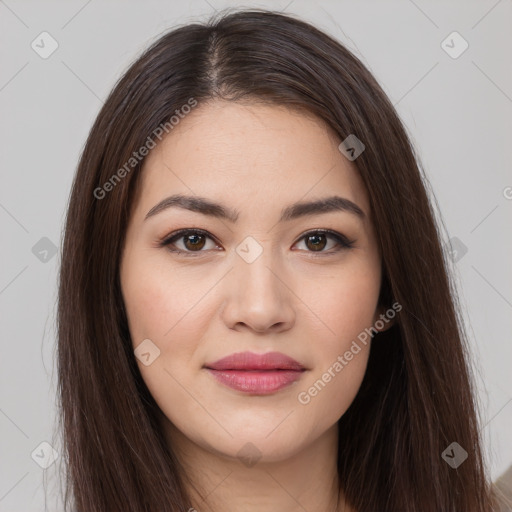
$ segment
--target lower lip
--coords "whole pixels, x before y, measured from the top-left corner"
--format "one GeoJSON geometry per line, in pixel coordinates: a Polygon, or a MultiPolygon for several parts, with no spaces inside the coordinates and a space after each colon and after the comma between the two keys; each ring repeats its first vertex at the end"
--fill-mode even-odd
{"type": "Polygon", "coordinates": [[[240,370],[218,370],[208,369],[209,372],[221,383],[233,389],[244,392],[263,395],[273,393],[286,387],[301,378],[303,372],[291,370],[246,371],[240,370]]]}

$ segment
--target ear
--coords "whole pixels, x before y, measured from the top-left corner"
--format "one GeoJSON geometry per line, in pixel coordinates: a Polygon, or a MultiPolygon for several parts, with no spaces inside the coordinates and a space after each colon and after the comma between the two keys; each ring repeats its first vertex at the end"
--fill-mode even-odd
{"type": "Polygon", "coordinates": [[[396,314],[398,310],[393,307],[386,307],[382,305],[379,305],[375,313],[373,321],[373,327],[379,332],[383,332],[387,330],[393,326],[396,322],[396,314]]]}

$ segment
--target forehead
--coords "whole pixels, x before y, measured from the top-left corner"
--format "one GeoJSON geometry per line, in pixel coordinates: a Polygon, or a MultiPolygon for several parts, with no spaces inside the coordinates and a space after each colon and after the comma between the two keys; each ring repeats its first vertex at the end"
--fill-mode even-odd
{"type": "Polygon", "coordinates": [[[338,150],[340,140],[324,122],[309,114],[273,105],[222,101],[218,100],[198,106],[183,117],[163,139],[147,156],[143,166],[137,207],[145,215],[154,204],[168,195],[176,193],[209,197],[241,211],[241,219],[249,208],[261,215],[266,211],[295,201],[312,199],[335,194],[340,195],[358,204],[365,213],[369,213],[366,191],[354,164],[346,159],[338,150]]]}

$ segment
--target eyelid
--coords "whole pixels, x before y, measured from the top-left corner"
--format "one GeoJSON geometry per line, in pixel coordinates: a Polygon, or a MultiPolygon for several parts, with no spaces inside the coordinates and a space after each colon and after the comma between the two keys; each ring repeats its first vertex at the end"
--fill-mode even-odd
{"type": "MultiPolygon", "coordinates": [[[[184,229],[177,230],[166,236],[158,243],[159,247],[165,247],[171,245],[174,241],[179,239],[183,237],[187,234],[193,233],[202,235],[214,241],[217,245],[221,245],[214,236],[207,231],[203,229],[199,228],[182,228],[184,229]]],[[[189,255],[199,254],[206,251],[184,251],[177,249],[170,252],[189,255]]]]}
{"type": "Polygon", "coordinates": [[[324,228],[317,228],[315,229],[310,229],[305,232],[298,237],[294,245],[308,235],[317,234],[317,233],[321,234],[328,235],[335,239],[343,246],[350,247],[355,243],[355,239],[351,240],[345,235],[336,231],[324,228]]]}
{"type": "MultiPolygon", "coordinates": [[[[337,249],[328,251],[304,251],[314,256],[322,256],[336,254],[344,250],[351,249],[356,241],[350,239],[343,234],[336,231],[324,228],[316,228],[308,230],[301,234],[293,244],[294,246],[308,235],[321,234],[328,236],[335,239],[339,246],[337,249]]],[[[198,228],[184,228],[173,232],[162,239],[158,245],[161,247],[166,247],[170,245],[176,240],[183,237],[187,234],[199,234],[211,239],[218,245],[221,245],[214,236],[204,229],[198,228]]],[[[189,256],[196,256],[208,251],[193,251],[173,250],[169,249],[171,253],[189,256]]]]}

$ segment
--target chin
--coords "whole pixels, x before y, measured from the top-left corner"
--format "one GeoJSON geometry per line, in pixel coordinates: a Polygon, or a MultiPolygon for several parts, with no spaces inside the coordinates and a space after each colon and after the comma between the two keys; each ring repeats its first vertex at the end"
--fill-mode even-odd
{"type": "Polygon", "coordinates": [[[305,448],[307,441],[304,430],[299,433],[290,431],[289,424],[287,429],[277,422],[272,427],[229,429],[233,437],[227,435],[213,439],[204,437],[204,432],[201,432],[202,438],[197,440],[199,444],[209,451],[226,458],[237,459],[249,468],[256,463],[267,463],[279,462],[290,458],[305,448]]]}

